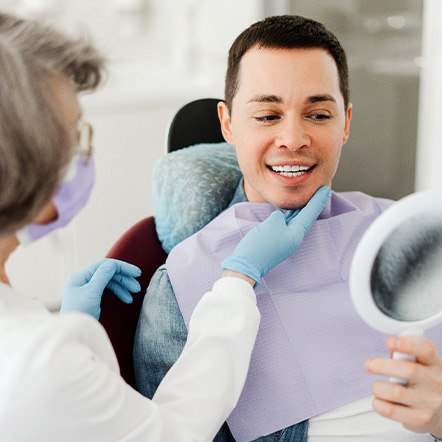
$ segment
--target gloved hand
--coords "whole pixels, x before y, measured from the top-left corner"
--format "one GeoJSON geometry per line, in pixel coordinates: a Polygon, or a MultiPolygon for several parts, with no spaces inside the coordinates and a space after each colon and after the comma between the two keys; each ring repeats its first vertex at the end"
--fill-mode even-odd
{"type": "Polygon", "coordinates": [[[329,187],[324,186],[319,189],[303,209],[289,211],[285,214],[279,210],[274,211],[267,219],[248,232],[235,249],[232,255],[222,261],[221,268],[231,270],[244,274],[259,283],[263,275],[297,251],[305,237],[324,208],[330,197],[331,191],[329,187]]]}
{"type": "Polygon", "coordinates": [[[138,267],[120,260],[110,259],[103,259],[95,263],[72,275],[68,280],[65,286],[62,304],[60,311],[61,313],[76,311],[87,313],[91,315],[98,320],[101,312],[101,300],[103,292],[106,287],[112,291],[122,301],[127,304],[131,303],[134,300],[129,292],[135,293],[140,291],[141,287],[135,278],[141,275],[141,271],[138,267]]]}

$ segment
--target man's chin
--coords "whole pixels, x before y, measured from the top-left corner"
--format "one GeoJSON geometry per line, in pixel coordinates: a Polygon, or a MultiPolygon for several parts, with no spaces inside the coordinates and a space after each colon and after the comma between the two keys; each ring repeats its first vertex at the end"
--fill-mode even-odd
{"type": "Polygon", "coordinates": [[[296,189],[287,189],[281,190],[279,187],[277,190],[273,189],[273,192],[268,192],[254,193],[245,191],[248,202],[258,202],[269,203],[283,210],[293,210],[301,208],[305,206],[319,188],[312,188],[308,189],[300,187],[296,189]]]}
{"type": "Polygon", "coordinates": [[[303,208],[311,199],[320,188],[325,185],[321,184],[317,188],[315,187],[308,189],[300,189],[297,191],[288,192],[282,195],[278,194],[271,202],[273,205],[281,209],[287,210],[291,210],[303,208]]]}
{"type": "Polygon", "coordinates": [[[301,208],[305,206],[311,198],[313,196],[314,192],[307,195],[300,195],[292,196],[285,198],[278,198],[271,202],[273,205],[281,209],[288,210],[292,210],[301,208]]]}

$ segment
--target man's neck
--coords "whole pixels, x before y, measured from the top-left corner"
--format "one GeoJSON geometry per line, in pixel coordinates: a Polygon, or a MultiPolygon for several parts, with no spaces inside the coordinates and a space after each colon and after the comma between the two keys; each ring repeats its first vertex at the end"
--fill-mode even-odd
{"type": "Polygon", "coordinates": [[[247,202],[248,200],[244,190],[244,180],[242,177],[237,187],[233,197],[228,207],[230,207],[234,205],[235,204],[242,202],[247,202]]]}

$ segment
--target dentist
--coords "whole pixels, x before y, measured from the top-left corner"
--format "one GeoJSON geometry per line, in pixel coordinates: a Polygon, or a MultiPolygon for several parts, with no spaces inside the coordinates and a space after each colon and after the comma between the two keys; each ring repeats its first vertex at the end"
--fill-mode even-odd
{"type": "Polygon", "coordinates": [[[141,272],[134,266],[117,260],[102,260],[75,274],[66,285],[61,314],[50,314],[39,301],[14,291],[5,272],[5,262],[20,242],[27,243],[67,224],[86,203],[94,180],[90,127],[82,122],[77,93],[93,90],[100,84],[104,63],[100,55],[86,43],[66,38],[54,30],[40,23],[0,13],[0,377],[0,440],[5,441],[207,441],[212,439],[237,402],[246,378],[251,354],[260,321],[253,285],[268,271],[296,251],[329,198],[329,189],[322,187],[300,213],[273,212],[268,219],[246,234],[232,255],[224,260],[222,273],[210,292],[202,298],[190,321],[188,341],[180,357],[162,382],[153,400],[148,400],[125,383],[120,376],[116,358],[106,333],[97,321],[103,289],[107,286],[124,302],[130,302],[130,293],[140,290],[136,278],[141,272]]]}

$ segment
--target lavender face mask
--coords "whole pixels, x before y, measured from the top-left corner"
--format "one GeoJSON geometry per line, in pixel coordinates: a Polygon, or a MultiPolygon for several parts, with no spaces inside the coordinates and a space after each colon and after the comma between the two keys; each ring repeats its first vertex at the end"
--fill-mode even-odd
{"type": "Polygon", "coordinates": [[[52,200],[58,215],[57,219],[52,222],[45,224],[30,224],[16,233],[20,243],[26,245],[39,239],[55,230],[66,226],[80,211],[85,206],[88,201],[94,185],[95,179],[95,170],[93,158],[86,163],[80,158],[76,157],[73,161],[73,167],[68,172],[67,176],[58,189],[52,200]]]}

